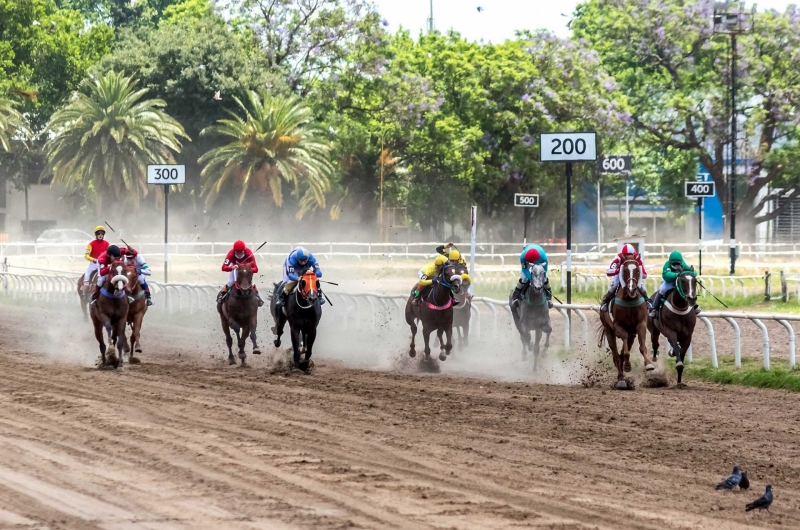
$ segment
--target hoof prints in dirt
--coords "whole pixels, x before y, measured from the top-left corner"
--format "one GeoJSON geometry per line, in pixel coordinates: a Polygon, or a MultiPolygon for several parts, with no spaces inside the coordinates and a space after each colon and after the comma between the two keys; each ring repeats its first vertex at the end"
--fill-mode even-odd
{"type": "Polygon", "coordinates": [[[397,355],[392,363],[392,369],[396,371],[408,373],[440,373],[440,366],[433,356],[426,358],[424,354],[414,358],[409,357],[405,351],[397,355]]]}
{"type": "Polygon", "coordinates": [[[310,374],[315,371],[315,364],[313,360],[306,362],[301,360],[301,365],[304,369],[298,369],[293,366],[293,354],[291,349],[275,352],[270,360],[270,367],[268,371],[271,374],[275,374],[288,375],[294,373],[301,373],[310,374]]]}
{"type": "Polygon", "coordinates": [[[646,388],[662,388],[669,387],[670,381],[668,374],[666,372],[657,370],[647,375],[644,382],[643,382],[642,386],[646,388]]]}

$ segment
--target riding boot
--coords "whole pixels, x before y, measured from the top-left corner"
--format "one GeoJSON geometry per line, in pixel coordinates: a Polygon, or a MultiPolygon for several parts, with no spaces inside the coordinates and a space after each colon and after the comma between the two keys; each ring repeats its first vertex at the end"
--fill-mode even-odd
{"type": "Polygon", "coordinates": [[[99,296],[101,288],[95,284],[95,288],[92,294],[90,304],[94,304],[97,300],[99,296]]]}
{"type": "Polygon", "coordinates": [[[697,305],[695,305],[695,314],[698,315],[701,313],[701,310],[699,306],[697,305]]]}
{"type": "Polygon", "coordinates": [[[228,293],[228,288],[226,284],[218,294],[216,301],[218,303],[222,303],[226,297],[228,293]]]}
{"type": "Polygon", "coordinates": [[[648,309],[652,310],[652,303],[644,287],[640,285],[639,290],[640,293],[643,297],[648,307],[648,309]]]}
{"type": "Polygon", "coordinates": [[[551,288],[548,282],[544,287],[544,292],[547,300],[548,308],[551,309],[553,308],[552,296],[553,297],[551,288]]]}
{"type": "Polygon", "coordinates": [[[512,307],[516,307],[518,305],[523,287],[521,287],[518,283],[518,285],[514,290],[512,294],[512,300],[511,305],[512,307]]]}
{"type": "Polygon", "coordinates": [[[253,284],[253,289],[256,295],[258,302],[258,307],[262,307],[264,304],[265,303],[261,297],[256,286],[254,285],[253,284]]]}
{"type": "Polygon", "coordinates": [[[151,293],[149,287],[149,286],[144,288],[146,302],[146,306],[152,306],[155,304],[154,303],[151,298],[151,293]]]}
{"type": "Polygon", "coordinates": [[[656,296],[649,314],[650,318],[657,318],[660,308],[662,304],[662,297],[660,294],[656,296]]]}
{"type": "Polygon", "coordinates": [[[603,311],[608,311],[610,302],[614,297],[616,292],[612,291],[608,291],[604,296],[602,300],[601,301],[601,305],[600,310],[603,311]]]}

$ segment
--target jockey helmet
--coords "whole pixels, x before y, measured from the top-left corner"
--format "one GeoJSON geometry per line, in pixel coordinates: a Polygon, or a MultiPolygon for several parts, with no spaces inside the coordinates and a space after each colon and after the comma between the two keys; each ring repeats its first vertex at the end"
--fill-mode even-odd
{"type": "Polygon", "coordinates": [[[305,248],[301,247],[297,247],[294,252],[296,258],[299,263],[304,264],[309,260],[310,254],[305,248]]]}
{"type": "Polygon", "coordinates": [[[624,255],[634,255],[636,254],[636,250],[632,244],[627,243],[622,247],[621,254],[624,255]]]}
{"type": "Polygon", "coordinates": [[[94,230],[94,234],[97,235],[98,233],[102,233],[105,234],[105,227],[101,225],[97,226],[96,226],[94,230]]]}
{"type": "Polygon", "coordinates": [[[121,253],[120,248],[116,245],[112,245],[110,246],[109,246],[106,252],[110,256],[117,258],[121,257],[121,253]]]}
{"type": "Polygon", "coordinates": [[[455,262],[461,259],[461,255],[459,251],[455,249],[451,249],[448,256],[449,260],[455,262]]]}
{"type": "Polygon", "coordinates": [[[448,258],[444,256],[440,255],[435,258],[434,263],[436,267],[440,267],[444,265],[447,262],[448,258]]]}
{"type": "Polygon", "coordinates": [[[683,258],[681,253],[678,251],[672,251],[669,256],[669,262],[674,263],[679,263],[679,264],[683,262],[683,258]]]}
{"type": "Polygon", "coordinates": [[[129,257],[135,257],[138,255],[138,251],[131,247],[128,247],[126,251],[126,256],[129,257]]]}
{"type": "Polygon", "coordinates": [[[534,263],[538,261],[541,257],[539,250],[535,248],[531,248],[525,252],[524,259],[527,263],[534,263]]]}
{"type": "Polygon", "coordinates": [[[237,240],[233,245],[233,250],[236,252],[241,252],[245,251],[246,247],[245,243],[241,240],[237,240]]]}

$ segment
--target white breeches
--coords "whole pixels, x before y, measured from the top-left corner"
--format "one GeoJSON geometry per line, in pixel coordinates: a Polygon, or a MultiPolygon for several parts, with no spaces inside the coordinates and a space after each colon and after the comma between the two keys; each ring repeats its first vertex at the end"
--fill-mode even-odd
{"type": "Polygon", "coordinates": [[[668,291],[675,288],[674,284],[669,283],[662,279],[661,283],[658,289],[658,293],[663,296],[667,294],[668,291]]]}
{"type": "Polygon", "coordinates": [[[137,279],[140,284],[142,284],[146,282],[146,276],[142,274],[138,275],[137,279]]]}
{"type": "Polygon", "coordinates": [[[103,286],[106,279],[106,276],[98,274],[97,281],[97,287],[99,288],[103,286]]]}
{"type": "Polygon", "coordinates": [[[420,269],[418,272],[418,279],[422,279],[423,275],[424,277],[423,270],[424,269],[420,269]]]}
{"type": "Polygon", "coordinates": [[[237,269],[229,271],[228,276],[227,284],[226,284],[228,288],[232,287],[235,282],[236,282],[237,276],[237,269]]]}
{"type": "Polygon", "coordinates": [[[90,262],[83,277],[83,281],[85,285],[89,285],[90,280],[92,272],[98,270],[98,264],[96,260],[92,260],[94,261],[90,262]]]}

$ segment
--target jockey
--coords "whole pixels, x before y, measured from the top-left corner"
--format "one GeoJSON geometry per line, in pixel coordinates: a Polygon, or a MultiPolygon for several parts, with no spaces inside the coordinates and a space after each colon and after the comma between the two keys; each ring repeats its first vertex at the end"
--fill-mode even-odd
{"type": "Polygon", "coordinates": [[[97,262],[97,258],[107,250],[109,246],[109,242],[104,239],[105,234],[105,230],[104,226],[97,226],[94,231],[95,239],[87,244],[85,258],[89,263],[86,271],[83,277],[83,289],[88,290],[90,286],[91,273],[98,270],[97,262]]]}
{"type": "MultiPolygon", "coordinates": [[[[649,315],[655,319],[662,304],[662,300],[666,298],[670,291],[674,290],[676,281],[679,275],[685,272],[691,273],[693,276],[697,276],[697,272],[685,262],[681,253],[677,251],[672,251],[664,265],[662,271],[662,281],[658,290],[658,296],[656,296],[649,315]]],[[[696,304],[695,309],[696,314],[700,314],[700,308],[696,304]]]]}
{"type": "Polygon", "coordinates": [[[609,303],[616,294],[617,289],[620,285],[619,272],[619,268],[623,262],[632,259],[638,262],[641,272],[640,280],[638,288],[650,307],[650,302],[644,286],[644,281],[647,277],[647,273],[641,257],[636,251],[632,244],[626,243],[612,261],[606,272],[607,276],[612,279],[609,290],[605,295],[601,304],[601,311],[607,311],[609,303]]]}
{"type": "Polygon", "coordinates": [[[520,255],[521,275],[512,295],[512,305],[516,306],[518,303],[525,285],[529,284],[531,280],[531,274],[529,268],[530,265],[543,265],[545,276],[544,290],[549,309],[553,307],[552,298],[552,292],[547,275],[548,271],[548,259],[545,250],[539,244],[532,244],[525,247],[520,255]]]}
{"type": "MultiPolygon", "coordinates": [[[[248,265],[254,274],[258,272],[258,268],[254,254],[246,245],[243,241],[238,240],[233,244],[233,248],[227,253],[221,269],[224,272],[228,272],[228,279],[226,284],[217,296],[217,303],[221,303],[225,298],[230,289],[236,281],[237,269],[241,266],[248,265]]],[[[252,287],[255,292],[259,307],[263,306],[264,302],[258,292],[257,288],[254,283],[252,287]]]]}
{"type": "Polygon", "coordinates": [[[433,283],[433,279],[441,273],[442,268],[448,261],[448,256],[440,255],[436,257],[434,261],[427,264],[418,271],[418,276],[419,282],[412,291],[412,295],[416,298],[415,302],[418,301],[422,290],[433,283]]]}
{"type": "Polygon", "coordinates": [[[154,305],[151,299],[151,293],[145,277],[150,276],[152,272],[140,253],[131,247],[128,247],[125,256],[125,261],[127,266],[135,267],[138,275],[138,281],[144,291],[146,300],[146,305],[150,306],[154,305]]]}
{"type": "Polygon", "coordinates": [[[441,245],[436,248],[436,252],[441,255],[447,257],[450,262],[455,264],[456,263],[464,266],[468,266],[466,262],[461,255],[456,246],[452,243],[446,243],[448,244],[441,245]]]}
{"type": "Polygon", "coordinates": [[[121,248],[115,245],[110,245],[106,251],[98,257],[97,264],[99,268],[97,277],[96,286],[91,298],[91,304],[95,303],[100,293],[102,287],[110,270],[111,265],[116,261],[120,260],[122,255],[128,251],[125,247],[121,248]]]}
{"type": "MultiPolygon", "coordinates": [[[[322,272],[318,262],[313,255],[309,251],[302,247],[296,247],[286,258],[283,265],[283,276],[284,288],[280,293],[276,305],[283,305],[287,296],[296,286],[301,277],[309,270],[313,270],[318,278],[322,278],[322,272]]],[[[320,305],[325,303],[324,296],[320,300],[320,305]]]]}

